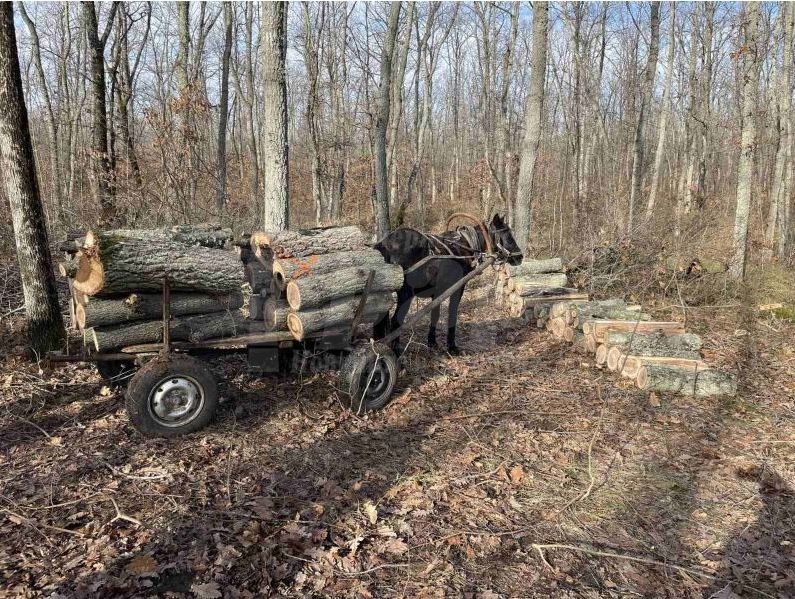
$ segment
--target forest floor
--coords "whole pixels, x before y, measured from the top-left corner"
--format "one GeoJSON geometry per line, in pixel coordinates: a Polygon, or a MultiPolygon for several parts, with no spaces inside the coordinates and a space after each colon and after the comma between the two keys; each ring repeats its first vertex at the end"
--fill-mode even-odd
{"type": "MultiPolygon", "coordinates": [[[[258,596],[401,597],[793,597],[795,586],[795,324],[731,305],[688,310],[688,327],[705,338],[706,360],[739,374],[740,392],[735,398],[694,398],[643,393],[542,331],[507,317],[484,293],[473,292],[464,301],[459,339],[468,355],[452,358],[413,343],[395,399],[384,411],[362,418],[342,409],[334,375],[322,374],[300,380],[259,379],[247,373],[242,360],[231,358],[214,363],[224,402],[215,421],[205,431],[175,440],[146,440],[128,423],[120,394],[104,386],[91,367],[72,365],[45,373],[14,355],[14,316],[4,322],[0,371],[0,597],[253,597],[258,596]]],[[[682,315],[674,306],[646,305],[656,316],[682,315]]]]}

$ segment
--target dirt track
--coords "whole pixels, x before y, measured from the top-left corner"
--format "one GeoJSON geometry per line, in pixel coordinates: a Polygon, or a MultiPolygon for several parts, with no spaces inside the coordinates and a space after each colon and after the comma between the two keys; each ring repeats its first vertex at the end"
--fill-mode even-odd
{"type": "Polygon", "coordinates": [[[341,409],[331,374],[278,382],[254,379],[231,360],[216,365],[225,402],[216,421],[206,431],[177,441],[145,440],[128,424],[119,396],[103,388],[89,367],[74,367],[42,376],[6,355],[0,379],[0,596],[134,596],[191,591],[200,597],[248,597],[282,593],[289,596],[374,596],[675,597],[730,596],[793,596],[795,566],[795,353],[787,345],[795,327],[778,323],[772,332],[764,322],[744,336],[740,323],[726,321],[706,332],[694,311],[694,326],[705,338],[711,359],[732,368],[741,363],[741,395],[733,400],[648,397],[541,332],[506,317],[486,300],[472,293],[463,308],[460,342],[469,355],[452,359],[414,345],[395,401],[383,412],[362,420],[341,409]]]}

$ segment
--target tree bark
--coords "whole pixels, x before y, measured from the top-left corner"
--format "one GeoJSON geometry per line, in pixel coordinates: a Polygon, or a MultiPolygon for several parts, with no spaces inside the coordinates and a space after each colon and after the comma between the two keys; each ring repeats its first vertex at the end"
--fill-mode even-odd
{"type": "Polygon", "coordinates": [[[562,273],[549,273],[547,274],[525,275],[526,276],[512,278],[508,280],[508,290],[521,296],[535,294],[539,288],[565,288],[568,282],[566,275],[562,273]]]}
{"type": "Polygon", "coordinates": [[[159,291],[162,287],[164,276],[168,276],[170,286],[174,290],[217,293],[221,292],[238,291],[243,280],[243,266],[234,252],[198,247],[187,250],[184,244],[158,240],[144,240],[107,233],[87,235],[86,244],[79,257],[80,267],[74,282],[74,289],[89,296],[100,294],[148,291],[159,291]]]}
{"type": "Polygon", "coordinates": [[[329,273],[339,269],[354,267],[366,268],[371,267],[383,267],[385,263],[382,254],[376,250],[365,249],[361,250],[336,252],[322,255],[313,255],[306,258],[296,258],[274,259],[273,264],[274,276],[282,289],[286,289],[287,285],[291,280],[303,277],[319,275],[329,273]]]}
{"type": "Polygon", "coordinates": [[[655,355],[645,353],[646,348],[664,348],[668,351],[698,352],[702,346],[702,340],[698,335],[687,333],[681,335],[667,336],[657,333],[645,333],[610,330],[604,335],[604,343],[608,348],[615,347],[621,348],[625,353],[639,355],[655,355]]]}
{"type": "MultiPolygon", "coordinates": [[[[81,329],[121,324],[126,322],[158,318],[163,315],[162,294],[153,294],[133,293],[124,298],[112,299],[95,298],[84,305],[77,304],[75,311],[77,326],[81,329]]],[[[221,295],[213,295],[197,293],[174,293],[170,295],[170,313],[174,316],[236,311],[243,306],[243,298],[240,292],[221,295]]]]}
{"type": "Polygon", "coordinates": [[[12,3],[1,3],[0,8],[0,166],[2,189],[9,203],[28,323],[28,335],[31,346],[36,356],[60,346],[65,338],[65,329],[59,306],[53,273],[45,217],[41,201],[17,51],[12,3]]]}
{"type": "Polygon", "coordinates": [[[531,202],[536,161],[541,133],[547,48],[548,22],[548,2],[536,1],[533,6],[533,33],[530,80],[530,88],[525,109],[525,134],[522,144],[514,213],[514,236],[519,247],[524,253],[529,240],[531,202]]]}
{"type": "Polygon", "coordinates": [[[375,273],[370,288],[371,293],[390,291],[395,291],[403,285],[403,269],[398,265],[389,265],[385,264],[377,268],[363,266],[341,269],[321,275],[312,275],[291,280],[288,284],[286,296],[289,306],[295,310],[304,310],[319,307],[329,302],[360,293],[364,290],[371,269],[375,273]]]}
{"type": "Polygon", "coordinates": [[[218,179],[216,197],[216,204],[219,214],[223,212],[227,201],[226,187],[227,171],[226,146],[227,128],[229,105],[229,81],[230,61],[232,45],[233,4],[225,3],[222,8],[224,17],[224,43],[222,59],[221,82],[219,104],[219,116],[217,150],[217,159],[218,179]]]}
{"type": "Polygon", "coordinates": [[[736,381],[727,374],[712,370],[698,371],[656,364],[646,364],[640,370],[636,379],[636,385],[641,389],[648,391],[673,392],[685,395],[693,395],[701,397],[716,395],[725,395],[732,396],[736,394],[737,388],[736,381]]]}
{"type": "MultiPolygon", "coordinates": [[[[214,313],[172,318],[170,325],[170,336],[172,341],[196,342],[242,334],[248,331],[248,320],[237,313],[229,312],[214,313]]],[[[107,352],[117,350],[128,346],[149,343],[157,343],[162,341],[163,326],[161,320],[152,320],[126,325],[104,328],[92,328],[84,330],[84,339],[98,352],[107,352]]]]}
{"type": "MultiPolygon", "coordinates": [[[[360,296],[354,296],[333,302],[327,306],[298,312],[291,312],[287,318],[288,329],[298,341],[302,340],[310,333],[329,328],[343,326],[352,322],[360,301],[360,296]]],[[[394,293],[380,293],[371,295],[367,299],[363,314],[363,322],[373,322],[388,312],[394,305],[394,293]]]]}
{"type": "Polygon", "coordinates": [[[266,299],[263,308],[263,317],[266,331],[287,331],[287,319],[290,309],[285,300],[280,300],[270,297],[266,299]]]}
{"type": "Polygon", "coordinates": [[[627,233],[632,236],[634,228],[634,215],[635,205],[640,195],[643,176],[643,166],[646,122],[648,118],[656,71],[659,48],[659,2],[651,2],[650,29],[650,41],[648,57],[646,65],[643,88],[641,92],[641,102],[639,110],[633,148],[633,162],[627,225],[627,233]]]}
{"type": "Polygon", "coordinates": [[[263,112],[260,154],[263,166],[262,197],[260,213],[260,223],[266,230],[279,231],[289,228],[288,157],[288,127],[286,73],[286,36],[287,2],[261,2],[261,40],[260,51],[261,63],[260,78],[262,82],[263,112]]]}
{"type": "Polygon", "coordinates": [[[532,259],[525,257],[521,264],[514,266],[507,264],[504,265],[504,272],[513,277],[536,274],[553,273],[558,273],[563,271],[563,266],[562,259],[558,257],[546,259],[532,259]]]}
{"type": "Polygon", "coordinates": [[[647,333],[654,333],[660,330],[665,336],[680,335],[685,333],[684,324],[677,322],[666,322],[658,321],[642,322],[607,320],[596,320],[583,323],[583,332],[586,334],[593,333],[598,342],[604,342],[606,332],[614,330],[626,332],[647,333]]]}
{"type": "Polygon", "coordinates": [[[390,119],[391,91],[392,83],[392,63],[401,7],[401,1],[392,1],[390,7],[390,12],[384,39],[380,70],[373,153],[375,160],[375,193],[373,199],[373,210],[375,218],[375,231],[378,239],[382,239],[390,230],[389,194],[387,164],[387,130],[390,119]]]}
{"type": "Polygon", "coordinates": [[[366,250],[364,233],[357,227],[351,225],[342,227],[334,227],[280,231],[275,233],[260,231],[252,234],[251,241],[252,250],[258,255],[262,254],[263,249],[269,250],[273,257],[280,259],[291,258],[310,258],[317,255],[322,255],[337,252],[366,250]]]}

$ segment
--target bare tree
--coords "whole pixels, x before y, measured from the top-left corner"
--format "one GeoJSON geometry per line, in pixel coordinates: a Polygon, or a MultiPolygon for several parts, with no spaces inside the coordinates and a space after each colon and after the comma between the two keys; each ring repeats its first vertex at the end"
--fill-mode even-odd
{"type": "Polygon", "coordinates": [[[627,222],[627,231],[629,235],[633,235],[635,205],[640,195],[643,173],[643,167],[646,123],[653,90],[659,47],[659,2],[651,2],[649,49],[638,115],[633,147],[633,162],[628,215],[627,222]]]}
{"type": "Polygon", "coordinates": [[[288,188],[288,130],[286,72],[286,30],[287,2],[261,2],[261,45],[260,50],[263,105],[262,133],[260,147],[263,166],[263,184],[260,217],[261,225],[268,230],[280,230],[288,228],[289,223],[288,188]]]}
{"type": "Polygon", "coordinates": [[[381,60],[375,128],[374,143],[375,173],[375,191],[373,208],[375,217],[376,234],[379,239],[385,236],[390,230],[389,197],[386,147],[387,141],[387,130],[390,118],[391,91],[392,85],[392,64],[395,42],[397,35],[401,6],[401,1],[391,2],[389,17],[385,34],[381,60]]]}
{"type": "Polygon", "coordinates": [[[16,248],[28,320],[28,333],[31,346],[37,354],[56,348],[64,341],[64,328],[56,291],[43,209],[40,196],[18,58],[12,3],[0,3],[0,169],[3,173],[3,191],[9,202],[15,236],[16,248]]]}
{"type": "Polygon", "coordinates": [[[733,279],[742,279],[745,273],[747,254],[747,239],[750,204],[753,182],[754,161],[756,150],[756,115],[760,65],[761,61],[758,44],[758,27],[760,7],[758,2],[749,2],[744,6],[745,14],[743,25],[744,33],[743,37],[742,76],[743,80],[742,97],[742,133],[740,153],[737,170],[736,201],[735,221],[733,237],[733,253],[729,272],[733,279]]]}
{"type": "Polygon", "coordinates": [[[112,193],[112,176],[109,156],[105,69],[104,50],[111,32],[115,14],[119,4],[117,1],[112,4],[103,33],[99,35],[97,15],[93,0],[82,2],[83,17],[90,53],[90,72],[88,77],[92,84],[93,106],[92,151],[97,200],[101,209],[100,222],[106,224],[113,220],[116,207],[113,202],[112,193]]]}
{"type": "Polygon", "coordinates": [[[537,155],[541,132],[547,47],[549,3],[536,0],[533,6],[533,34],[530,85],[525,111],[525,132],[520,155],[520,163],[514,213],[514,232],[517,243],[524,253],[529,239],[530,221],[530,211],[532,200],[533,184],[537,155]]]}
{"type": "Polygon", "coordinates": [[[226,150],[227,126],[229,107],[229,81],[230,61],[232,46],[232,35],[233,15],[231,3],[223,3],[224,23],[224,41],[222,62],[220,96],[219,103],[219,116],[217,150],[218,185],[216,196],[216,203],[219,213],[223,211],[227,201],[226,194],[227,164],[226,150]]]}

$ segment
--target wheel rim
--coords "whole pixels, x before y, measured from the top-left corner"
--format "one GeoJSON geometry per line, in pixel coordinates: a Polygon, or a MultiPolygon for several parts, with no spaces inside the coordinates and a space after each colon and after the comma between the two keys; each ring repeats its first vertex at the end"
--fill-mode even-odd
{"type": "Polygon", "coordinates": [[[363,393],[363,397],[368,403],[377,402],[388,389],[390,385],[390,373],[388,365],[384,359],[376,358],[375,362],[368,368],[365,368],[361,377],[361,386],[363,393]]]}
{"type": "Polygon", "coordinates": [[[167,427],[178,427],[186,425],[197,417],[204,405],[204,392],[200,384],[192,377],[182,375],[165,377],[155,385],[150,393],[148,404],[150,415],[160,424],[167,427]]]}

